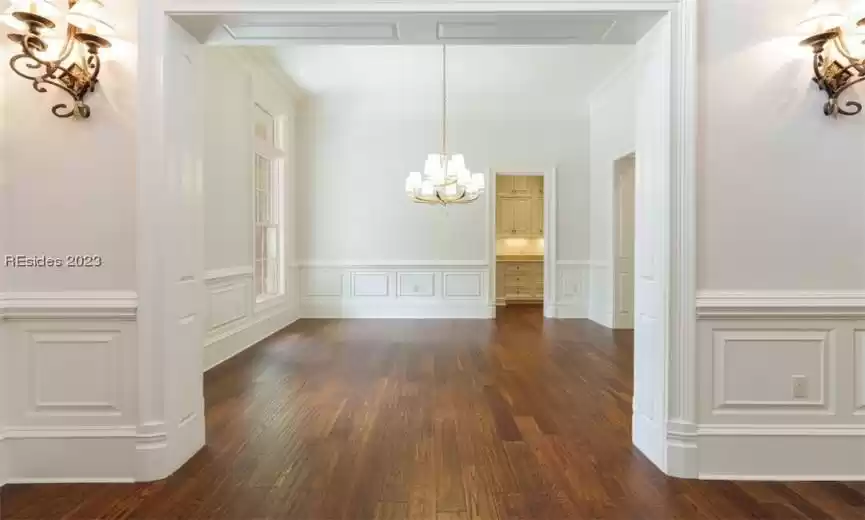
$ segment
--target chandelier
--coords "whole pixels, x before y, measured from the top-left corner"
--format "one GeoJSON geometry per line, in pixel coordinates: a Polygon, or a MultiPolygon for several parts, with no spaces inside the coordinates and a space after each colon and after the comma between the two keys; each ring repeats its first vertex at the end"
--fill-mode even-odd
{"type": "Polygon", "coordinates": [[[442,101],[443,105],[441,154],[429,154],[425,162],[423,175],[419,172],[411,172],[406,180],[406,191],[409,198],[418,203],[435,204],[445,205],[470,203],[478,199],[485,186],[483,173],[472,173],[466,168],[464,156],[460,154],[448,155],[447,150],[447,60],[446,47],[442,45],[442,101]]]}

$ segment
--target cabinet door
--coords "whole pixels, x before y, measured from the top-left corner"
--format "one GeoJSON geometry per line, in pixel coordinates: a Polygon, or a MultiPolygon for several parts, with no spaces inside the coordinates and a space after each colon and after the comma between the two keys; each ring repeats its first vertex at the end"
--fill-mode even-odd
{"type": "Polygon", "coordinates": [[[532,197],[543,197],[544,191],[544,178],[541,176],[533,176],[529,177],[530,181],[530,193],[532,197]]]}
{"type": "Polygon", "coordinates": [[[500,198],[498,207],[499,233],[503,235],[512,235],[516,233],[515,215],[516,215],[515,207],[517,202],[520,202],[516,199],[500,198]]]}
{"type": "Polygon", "coordinates": [[[525,176],[512,176],[512,194],[518,196],[528,196],[531,194],[530,183],[530,179],[533,177],[525,176]]]}
{"type": "Polygon", "coordinates": [[[532,226],[532,199],[514,199],[509,202],[513,203],[513,210],[514,234],[523,235],[527,235],[531,234],[532,226]]]}
{"type": "Polygon", "coordinates": [[[514,191],[513,181],[514,177],[513,176],[499,175],[496,178],[496,187],[497,194],[504,195],[512,195],[514,191]]]}
{"type": "Polygon", "coordinates": [[[543,199],[531,199],[531,234],[542,238],[544,234],[544,203],[543,199]]]}

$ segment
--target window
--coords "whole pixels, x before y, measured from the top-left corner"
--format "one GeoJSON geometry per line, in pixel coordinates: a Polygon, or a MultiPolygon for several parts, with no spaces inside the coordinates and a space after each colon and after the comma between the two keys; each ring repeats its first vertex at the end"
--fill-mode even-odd
{"type": "Polygon", "coordinates": [[[282,149],[281,131],[277,120],[257,103],[254,107],[254,207],[255,222],[254,237],[254,278],[257,303],[284,293],[283,263],[283,217],[282,206],[284,153],[282,149]]]}

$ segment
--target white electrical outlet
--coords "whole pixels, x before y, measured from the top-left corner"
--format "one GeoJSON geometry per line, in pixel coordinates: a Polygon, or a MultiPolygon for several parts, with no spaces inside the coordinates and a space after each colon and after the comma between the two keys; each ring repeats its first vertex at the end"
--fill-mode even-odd
{"type": "Polygon", "coordinates": [[[808,398],[807,377],[803,375],[794,375],[792,379],[793,398],[796,399],[808,398]]]}

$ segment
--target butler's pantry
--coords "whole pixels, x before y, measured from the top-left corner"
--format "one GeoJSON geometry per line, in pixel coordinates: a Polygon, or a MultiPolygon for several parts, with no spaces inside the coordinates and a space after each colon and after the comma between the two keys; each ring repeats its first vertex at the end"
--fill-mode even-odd
{"type": "Polygon", "coordinates": [[[496,306],[518,305],[542,305],[544,300],[544,174],[506,174],[496,173],[496,306]]]}

